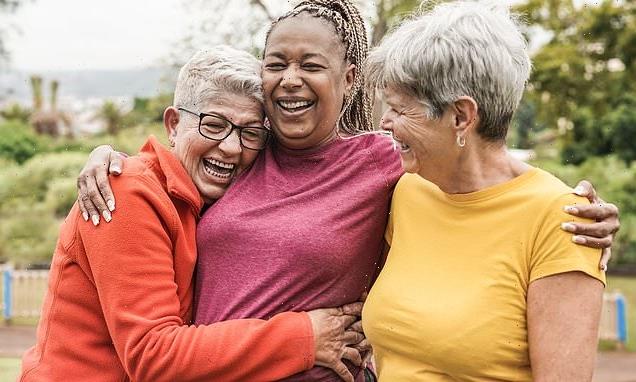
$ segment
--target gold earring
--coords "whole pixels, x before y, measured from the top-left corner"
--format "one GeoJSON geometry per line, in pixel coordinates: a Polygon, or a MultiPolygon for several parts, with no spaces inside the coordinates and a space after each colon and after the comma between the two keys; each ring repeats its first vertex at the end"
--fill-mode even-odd
{"type": "Polygon", "coordinates": [[[465,146],[466,142],[465,137],[464,137],[459,134],[457,134],[456,138],[456,142],[459,147],[462,148],[465,146]]]}

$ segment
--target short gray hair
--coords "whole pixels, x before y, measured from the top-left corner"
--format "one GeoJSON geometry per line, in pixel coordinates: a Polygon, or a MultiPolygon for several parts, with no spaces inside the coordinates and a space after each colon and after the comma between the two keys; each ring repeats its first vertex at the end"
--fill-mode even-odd
{"type": "Polygon", "coordinates": [[[491,141],[504,140],[514,112],[518,106],[531,70],[531,63],[527,50],[527,43],[520,30],[520,23],[507,7],[492,2],[478,1],[457,1],[439,5],[405,22],[383,40],[380,46],[370,53],[367,63],[367,84],[371,90],[380,90],[390,86],[414,96],[426,106],[429,119],[440,118],[447,106],[462,96],[470,96],[478,103],[480,122],[477,132],[484,138],[491,141]]]}
{"type": "Polygon", "coordinates": [[[219,45],[206,50],[199,51],[181,68],[175,89],[173,106],[195,108],[216,98],[228,94],[236,94],[254,98],[263,103],[262,81],[260,75],[261,62],[249,53],[224,45],[219,45]]]}

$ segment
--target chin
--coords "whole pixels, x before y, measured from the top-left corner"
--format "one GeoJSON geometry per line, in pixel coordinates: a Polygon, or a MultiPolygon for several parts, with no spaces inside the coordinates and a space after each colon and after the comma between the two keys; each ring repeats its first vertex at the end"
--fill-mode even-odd
{"type": "Polygon", "coordinates": [[[225,193],[227,189],[218,186],[214,186],[206,185],[208,186],[199,187],[199,191],[202,198],[206,203],[211,203],[222,197],[225,193]]]}

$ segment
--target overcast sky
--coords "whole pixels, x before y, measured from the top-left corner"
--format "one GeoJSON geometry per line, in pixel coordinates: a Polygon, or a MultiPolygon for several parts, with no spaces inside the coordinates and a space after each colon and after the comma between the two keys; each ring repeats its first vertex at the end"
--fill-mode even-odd
{"type": "Polygon", "coordinates": [[[151,1],[115,0],[102,1],[86,0],[36,0],[32,2],[27,2],[14,14],[3,18],[18,28],[20,33],[11,33],[7,43],[12,59],[11,64],[13,68],[23,70],[57,70],[138,68],[157,65],[162,57],[166,57],[166,49],[170,49],[186,31],[187,21],[182,8],[183,0],[155,0],[151,1]]]}
{"type": "MultiPolygon", "coordinates": [[[[161,61],[187,32],[188,24],[196,17],[191,10],[184,9],[184,0],[156,0],[150,1],[128,0],[110,0],[106,1],[86,0],[27,0],[15,14],[0,17],[0,22],[7,22],[17,27],[20,32],[10,34],[7,45],[12,57],[11,66],[15,69],[29,71],[98,69],[120,69],[141,68],[160,65],[161,61]]],[[[268,0],[279,6],[287,0],[268,0]]],[[[521,0],[501,0],[509,3],[521,0]]],[[[230,0],[221,0],[229,4],[230,0]]]]}

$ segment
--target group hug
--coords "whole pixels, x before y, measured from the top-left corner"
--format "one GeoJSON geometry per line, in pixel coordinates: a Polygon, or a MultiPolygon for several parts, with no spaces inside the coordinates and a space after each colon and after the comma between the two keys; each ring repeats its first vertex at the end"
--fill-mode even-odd
{"type": "Polygon", "coordinates": [[[613,235],[619,228],[617,207],[602,200],[586,180],[572,189],[551,174],[513,157],[506,149],[506,136],[533,67],[519,19],[506,7],[483,1],[449,1],[410,15],[369,52],[365,22],[353,0],[302,0],[269,27],[261,59],[228,46],[211,46],[195,54],[180,70],[172,102],[162,115],[168,146],[151,135],[138,153],[121,153],[108,146],[96,147],[78,178],[79,197],[62,225],[55,250],[36,345],[24,355],[20,381],[464,381],[592,381],[605,276],[613,235]],[[373,104],[383,112],[379,125],[373,123],[373,104]]]}

